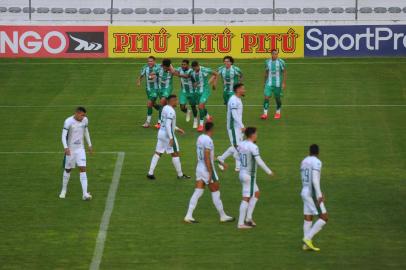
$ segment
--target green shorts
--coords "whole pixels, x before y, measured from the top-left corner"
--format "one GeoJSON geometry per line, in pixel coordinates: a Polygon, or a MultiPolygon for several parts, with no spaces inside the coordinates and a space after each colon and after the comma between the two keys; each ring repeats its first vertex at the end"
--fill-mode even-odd
{"type": "Polygon", "coordinates": [[[211,94],[210,90],[205,90],[201,93],[197,93],[196,96],[196,100],[198,104],[203,104],[207,103],[208,99],[211,94]]]}
{"type": "Polygon", "coordinates": [[[179,104],[184,105],[186,105],[188,103],[193,106],[198,104],[197,103],[196,94],[194,93],[186,93],[182,91],[181,92],[179,98],[179,104]]]}
{"type": "Polygon", "coordinates": [[[232,95],[234,95],[234,94],[233,90],[232,92],[228,91],[223,91],[223,95],[224,105],[227,105],[229,100],[232,95]]]}
{"type": "Polygon", "coordinates": [[[171,96],[172,92],[172,88],[171,87],[167,87],[169,88],[160,89],[160,94],[158,95],[162,98],[163,97],[168,98],[170,94],[171,96]]]}
{"type": "Polygon", "coordinates": [[[282,89],[281,87],[277,87],[266,85],[265,84],[264,95],[265,96],[270,97],[274,96],[277,97],[282,97],[283,95],[282,89]]]}
{"type": "Polygon", "coordinates": [[[157,89],[153,89],[155,90],[146,90],[147,99],[151,101],[155,101],[158,97],[159,90],[157,89]]]}

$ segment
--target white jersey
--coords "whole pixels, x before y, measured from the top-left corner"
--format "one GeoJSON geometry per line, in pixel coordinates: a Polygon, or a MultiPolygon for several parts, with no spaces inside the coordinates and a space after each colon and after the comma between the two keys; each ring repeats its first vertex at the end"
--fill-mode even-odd
{"type": "Polygon", "coordinates": [[[176,120],[176,113],[173,107],[169,105],[167,105],[163,107],[161,114],[161,125],[160,129],[158,133],[158,137],[167,137],[171,139],[175,136],[176,120]]]}
{"type": "Polygon", "coordinates": [[[235,95],[231,96],[227,104],[227,129],[239,129],[244,128],[244,126],[242,122],[243,109],[243,105],[241,99],[235,95]]]}
{"type": "Polygon", "coordinates": [[[250,141],[246,140],[242,142],[241,142],[238,147],[238,153],[239,151],[241,165],[240,166],[240,174],[246,174],[254,176],[256,175],[257,164],[256,163],[255,157],[260,155],[259,154],[259,149],[257,145],[250,141]]]}
{"type": "Polygon", "coordinates": [[[317,157],[313,156],[307,156],[301,163],[301,169],[302,189],[302,194],[306,193],[308,196],[312,196],[313,192],[313,171],[315,170],[321,172],[322,163],[317,157]]]}
{"type": "Polygon", "coordinates": [[[89,146],[91,146],[90,138],[88,132],[88,119],[86,116],[82,121],[78,121],[72,116],[66,119],[64,123],[63,131],[62,136],[62,142],[65,148],[76,149],[80,148],[84,148],[84,138],[86,135],[86,139],[89,146]]]}
{"type": "MultiPolygon", "coordinates": [[[[196,174],[200,176],[205,176],[206,172],[208,176],[208,170],[205,161],[204,157],[205,153],[205,150],[210,150],[210,162],[212,166],[212,180],[218,180],[218,178],[215,170],[214,161],[214,145],[213,141],[211,137],[205,134],[203,134],[198,137],[196,144],[197,157],[198,161],[196,169],[196,174]]],[[[200,180],[204,180],[206,179],[202,179],[200,180]]]]}

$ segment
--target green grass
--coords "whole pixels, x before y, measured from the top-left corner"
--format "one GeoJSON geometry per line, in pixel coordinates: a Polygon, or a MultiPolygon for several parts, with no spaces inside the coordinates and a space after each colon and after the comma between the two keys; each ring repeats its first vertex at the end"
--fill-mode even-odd
{"type": "MultiPolygon", "coordinates": [[[[92,139],[97,154],[88,157],[89,188],[95,198],[89,204],[80,200],[80,185],[77,171],[72,174],[66,201],[57,198],[60,187],[62,154],[0,154],[0,269],[88,269],[93,255],[97,235],[117,155],[97,153],[102,151],[125,151],[126,155],[100,269],[406,269],[406,184],[406,63],[405,59],[374,59],[305,59],[288,61],[288,87],[283,103],[293,105],[400,105],[404,106],[352,107],[285,106],[281,121],[271,120],[264,122],[259,119],[261,107],[245,107],[244,123],[259,127],[259,145],[263,158],[277,174],[271,182],[262,172],[258,172],[258,184],[261,190],[261,197],[254,214],[258,227],[251,231],[238,232],[234,224],[218,224],[218,217],[207,189],[194,214],[202,222],[194,226],[182,223],[195,181],[182,182],[177,180],[170,158],[166,156],[161,159],[156,172],[157,182],[148,182],[145,177],[156,142],[156,130],[142,128],[146,111],[144,107],[122,106],[145,103],[144,89],[134,87],[141,60],[46,60],[42,59],[0,60],[0,152],[35,151],[62,151],[60,136],[64,119],[71,114],[75,104],[87,105],[92,139]],[[316,254],[301,251],[302,223],[302,204],[300,195],[299,163],[306,154],[308,145],[317,142],[321,147],[321,158],[323,162],[322,189],[326,195],[330,221],[314,241],[323,250],[316,254]]],[[[259,60],[237,61],[244,73],[247,90],[245,104],[262,104],[263,61],[259,60]]],[[[182,152],[182,165],[185,172],[194,176],[196,134],[189,123],[185,123],[183,114],[178,112],[178,125],[186,130],[186,135],[178,137],[182,152]]],[[[222,198],[226,211],[237,217],[241,193],[237,175],[231,170],[221,174],[222,198]]],[[[217,129],[214,139],[217,153],[224,151],[228,145],[225,127],[225,108],[220,106],[208,108],[214,116],[217,129]]],[[[221,104],[221,90],[210,97],[209,104],[221,104]]],[[[219,60],[202,60],[207,66],[218,67],[219,60]]]]}

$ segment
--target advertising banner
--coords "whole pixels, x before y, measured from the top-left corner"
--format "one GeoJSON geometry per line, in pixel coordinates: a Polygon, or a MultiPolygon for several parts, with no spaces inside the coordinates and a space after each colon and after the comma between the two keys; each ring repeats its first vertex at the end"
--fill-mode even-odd
{"type": "Polygon", "coordinates": [[[36,57],[59,58],[88,58],[107,57],[107,27],[103,26],[0,26],[0,57],[36,57]]]}
{"type": "Polygon", "coordinates": [[[348,57],[367,56],[406,56],[406,25],[366,25],[362,26],[305,26],[305,56],[310,57],[317,56],[321,57],[332,56],[330,57],[344,56],[348,57]]]}
{"type": "Polygon", "coordinates": [[[236,58],[264,58],[269,57],[271,49],[278,49],[281,58],[298,58],[304,56],[304,26],[232,26],[228,27],[220,26],[169,26],[165,27],[151,26],[109,26],[109,57],[146,57],[150,55],[154,55],[158,57],[168,57],[217,58],[230,55],[236,58]]]}

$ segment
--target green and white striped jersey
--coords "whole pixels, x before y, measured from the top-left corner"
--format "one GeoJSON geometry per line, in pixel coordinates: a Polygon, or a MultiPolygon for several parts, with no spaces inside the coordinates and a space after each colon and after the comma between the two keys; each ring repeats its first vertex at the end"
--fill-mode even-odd
{"type": "Polygon", "coordinates": [[[146,78],[146,87],[147,91],[155,90],[158,89],[158,78],[156,75],[153,79],[151,76],[151,74],[153,74],[157,75],[159,68],[159,66],[155,64],[155,65],[151,67],[146,64],[146,65],[143,66],[140,73],[140,76],[142,76],[146,78]]]}
{"type": "Polygon", "coordinates": [[[158,76],[159,88],[162,89],[172,89],[173,85],[173,75],[169,70],[167,71],[164,70],[162,66],[160,66],[158,72],[158,76]]]}
{"type": "Polygon", "coordinates": [[[196,85],[195,90],[197,93],[203,93],[204,91],[208,91],[210,90],[209,85],[209,77],[212,73],[212,69],[201,66],[199,72],[196,73],[194,70],[192,73],[192,81],[193,83],[197,83],[197,87],[196,85]]]}
{"type": "Polygon", "coordinates": [[[178,71],[180,75],[189,75],[189,78],[180,77],[181,85],[181,90],[182,92],[187,94],[191,94],[194,92],[193,87],[192,79],[191,78],[193,71],[193,70],[189,68],[190,69],[185,70],[181,67],[180,67],[176,69],[178,71]]]}
{"type": "Polygon", "coordinates": [[[239,67],[233,65],[229,68],[226,68],[226,66],[222,66],[218,68],[218,72],[222,78],[223,80],[223,90],[226,92],[233,92],[233,86],[239,82],[242,75],[242,73],[239,67]]]}
{"type": "Polygon", "coordinates": [[[268,71],[268,77],[266,83],[266,85],[273,87],[281,87],[283,79],[283,71],[285,70],[286,66],[285,61],[279,58],[274,61],[271,59],[266,60],[265,66],[267,71],[268,71]]]}

